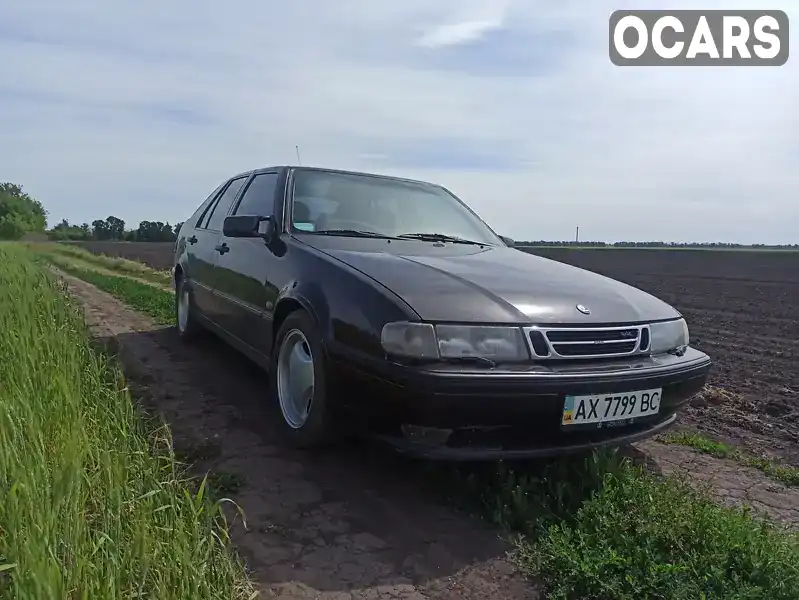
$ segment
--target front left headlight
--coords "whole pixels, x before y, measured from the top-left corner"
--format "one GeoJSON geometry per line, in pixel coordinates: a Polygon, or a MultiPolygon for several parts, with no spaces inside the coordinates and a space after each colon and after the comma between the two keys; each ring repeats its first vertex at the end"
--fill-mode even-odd
{"type": "Polygon", "coordinates": [[[406,322],[395,322],[384,325],[381,336],[381,344],[388,353],[407,357],[456,359],[461,358],[484,358],[499,362],[523,361],[529,358],[521,329],[517,327],[457,325],[436,325],[406,322]]]}
{"type": "Polygon", "coordinates": [[[650,323],[650,333],[651,337],[650,346],[650,350],[652,354],[660,354],[668,352],[683,351],[688,347],[690,340],[689,331],[685,319],[681,318],[673,321],[650,323]]]}

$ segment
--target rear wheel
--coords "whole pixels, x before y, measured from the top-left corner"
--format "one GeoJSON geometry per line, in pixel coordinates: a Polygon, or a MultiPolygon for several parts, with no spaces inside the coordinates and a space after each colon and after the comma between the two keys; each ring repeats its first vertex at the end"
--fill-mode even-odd
{"type": "Polygon", "coordinates": [[[328,393],[321,336],[312,318],[304,310],[297,310],[288,316],[279,329],[271,355],[270,376],[270,394],[281,432],[290,444],[296,447],[307,448],[323,445],[334,440],[337,433],[331,409],[328,393]]]}
{"type": "Polygon", "coordinates": [[[191,288],[184,278],[181,276],[176,285],[175,302],[175,312],[177,329],[180,337],[186,341],[190,341],[196,338],[201,332],[201,326],[194,317],[194,302],[191,288]]]}

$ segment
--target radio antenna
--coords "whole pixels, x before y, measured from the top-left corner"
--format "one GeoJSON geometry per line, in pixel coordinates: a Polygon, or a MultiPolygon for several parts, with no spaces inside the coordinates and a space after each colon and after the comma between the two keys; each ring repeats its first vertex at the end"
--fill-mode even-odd
{"type": "Polygon", "coordinates": [[[302,164],[301,162],[299,149],[298,145],[295,145],[295,149],[297,157],[298,165],[301,166],[302,164]]]}

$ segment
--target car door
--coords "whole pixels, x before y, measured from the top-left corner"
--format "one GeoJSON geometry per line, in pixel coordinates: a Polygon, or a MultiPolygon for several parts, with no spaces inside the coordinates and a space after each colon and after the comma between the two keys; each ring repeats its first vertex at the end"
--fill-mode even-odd
{"type": "Polygon", "coordinates": [[[194,239],[189,238],[189,262],[195,302],[196,306],[207,318],[216,323],[215,312],[216,301],[214,296],[216,289],[216,264],[220,254],[220,243],[222,224],[239,192],[249,176],[244,176],[231,179],[200,220],[193,233],[194,239]]]}
{"type": "Polygon", "coordinates": [[[211,284],[211,274],[216,258],[216,253],[213,249],[218,235],[206,229],[206,225],[217,200],[230,182],[226,181],[221,184],[206,200],[200,208],[183,226],[180,233],[179,245],[185,247],[186,265],[186,276],[192,288],[195,306],[204,316],[209,317],[213,303],[213,292],[211,284]]]}
{"type": "MultiPolygon", "coordinates": [[[[222,241],[230,250],[219,257],[216,268],[218,318],[225,329],[265,357],[269,353],[271,344],[271,310],[279,292],[270,281],[270,272],[274,267],[277,259],[263,238],[229,238],[223,236],[222,241]]],[[[269,217],[274,217],[277,198],[276,194],[280,178],[278,172],[262,172],[256,174],[246,188],[232,214],[269,217]]]]}

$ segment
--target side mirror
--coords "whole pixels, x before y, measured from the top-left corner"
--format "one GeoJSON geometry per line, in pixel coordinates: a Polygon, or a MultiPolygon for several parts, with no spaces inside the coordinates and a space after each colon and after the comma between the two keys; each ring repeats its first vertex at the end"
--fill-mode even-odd
{"type": "Polygon", "coordinates": [[[235,215],[224,218],[223,227],[223,235],[227,237],[246,238],[262,238],[268,241],[272,238],[274,231],[274,223],[271,217],[244,215],[235,215]]]}
{"type": "Polygon", "coordinates": [[[515,246],[515,242],[513,239],[506,236],[500,236],[502,235],[499,236],[505,244],[509,247],[513,247],[515,246]]]}

